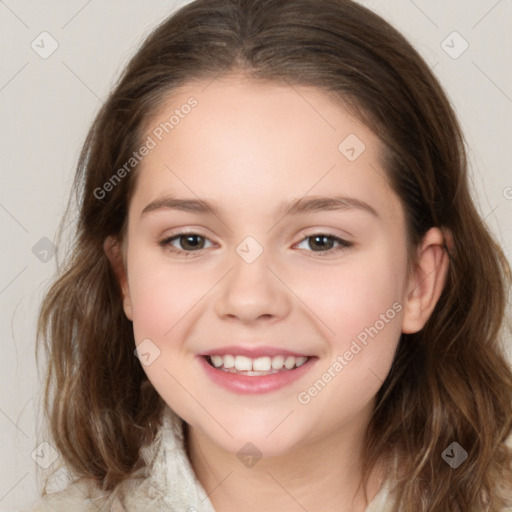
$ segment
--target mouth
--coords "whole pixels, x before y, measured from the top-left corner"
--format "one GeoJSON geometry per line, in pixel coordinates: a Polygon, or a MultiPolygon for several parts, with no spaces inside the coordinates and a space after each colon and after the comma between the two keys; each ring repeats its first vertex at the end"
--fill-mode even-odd
{"type": "Polygon", "coordinates": [[[317,366],[320,357],[306,353],[291,351],[283,347],[256,345],[251,346],[231,345],[201,353],[196,355],[196,360],[206,376],[214,386],[219,386],[230,392],[244,394],[262,394],[280,390],[284,388],[293,389],[292,385],[302,379],[317,366]]]}
{"type": "Polygon", "coordinates": [[[228,373],[256,377],[261,377],[278,373],[291,372],[295,370],[308,362],[312,357],[306,356],[278,355],[253,358],[241,355],[235,355],[229,354],[221,355],[218,354],[214,355],[207,355],[203,356],[209,365],[217,370],[228,373]]]}

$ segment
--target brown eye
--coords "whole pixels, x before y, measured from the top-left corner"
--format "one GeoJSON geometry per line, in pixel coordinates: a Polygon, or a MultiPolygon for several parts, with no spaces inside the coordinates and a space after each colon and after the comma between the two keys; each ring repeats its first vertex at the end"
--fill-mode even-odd
{"type": "Polygon", "coordinates": [[[208,239],[195,233],[182,233],[166,238],[160,242],[160,246],[169,248],[172,252],[185,253],[198,252],[205,248],[205,244],[208,239]]]}
{"type": "Polygon", "coordinates": [[[187,235],[182,235],[177,238],[180,242],[181,248],[188,250],[195,250],[203,248],[204,242],[204,238],[199,235],[193,234],[185,234],[187,235]]]}
{"type": "Polygon", "coordinates": [[[338,237],[334,235],[320,233],[305,237],[300,243],[308,242],[307,244],[312,251],[318,253],[335,253],[350,247],[354,244],[338,237]],[[339,246],[335,247],[336,243],[339,246]]]}
{"type": "Polygon", "coordinates": [[[317,235],[309,237],[310,241],[309,244],[311,248],[315,251],[320,250],[331,250],[334,245],[334,240],[330,237],[323,235],[317,235]]]}

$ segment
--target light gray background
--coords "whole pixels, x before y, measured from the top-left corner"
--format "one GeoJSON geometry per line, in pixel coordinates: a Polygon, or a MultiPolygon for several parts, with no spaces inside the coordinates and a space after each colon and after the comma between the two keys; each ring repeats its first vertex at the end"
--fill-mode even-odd
{"type": "MultiPolygon", "coordinates": [[[[0,373],[0,510],[15,510],[38,496],[35,462],[32,455],[37,446],[36,425],[39,420],[43,377],[34,362],[35,324],[39,303],[55,269],[55,261],[44,238],[55,241],[55,233],[65,206],[77,157],[88,127],[119,72],[147,33],[177,6],[187,3],[168,0],[125,1],[73,0],[68,1],[0,0],[0,35],[1,55],[0,78],[1,162],[0,215],[1,237],[0,294],[1,364],[0,373]],[[40,35],[45,30],[59,43],[56,51],[45,60],[31,47],[32,41],[42,53],[50,48],[50,40],[40,35]]],[[[512,0],[409,0],[371,1],[360,2],[375,10],[402,31],[428,62],[447,91],[457,111],[468,142],[473,186],[481,214],[503,245],[510,261],[512,254],[512,71],[512,0]],[[465,52],[457,56],[464,47],[464,39],[470,45],[465,52]],[[462,36],[450,36],[454,30],[462,36]]],[[[51,448],[44,446],[38,449],[44,460],[51,456],[51,448]]]]}

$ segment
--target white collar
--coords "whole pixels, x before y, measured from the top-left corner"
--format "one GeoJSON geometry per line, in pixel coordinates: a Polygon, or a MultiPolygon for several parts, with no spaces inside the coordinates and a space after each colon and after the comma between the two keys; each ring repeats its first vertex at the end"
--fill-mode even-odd
{"type": "Polygon", "coordinates": [[[112,504],[111,511],[139,512],[143,510],[155,510],[161,512],[215,512],[213,507],[202,486],[195,474],[191,465],[185,448],[183,422],[169,407],[165,405],[162,417],[162,425],[154,441],[141,449],[141,454],[147,465],[145,469],[147,477],[138,484],[130,486],[124,490],[125,496],[112,504]]]}

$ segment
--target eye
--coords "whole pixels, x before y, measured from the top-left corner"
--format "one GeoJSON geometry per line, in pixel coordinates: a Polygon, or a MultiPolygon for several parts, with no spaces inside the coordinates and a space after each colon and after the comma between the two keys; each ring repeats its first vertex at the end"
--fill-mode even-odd
{"type": "Polygon", "coordinates": [[[187,255],[193,252],[200,252],[205,248],[204,245],[208,239],[196,233],[180,233],[170,237],[166,238],[159,242],[160,246],[167,248],[172,252],[187,255]],[[176,242],[182,247],[180,248],[173,245],[176,242]]]}
{"type": "Polygon", "coordinates": [[[313,252],[321,253],[317,256],[322,256],[325,254],[330,254],[337,253],[352,246],[354,244],[334,235],[326,233],[320,233],[306,236],[298,245],[310,240],[309,245],[312,249],[313,252]],[[332,247],[337,243],[338,247],[332,247]]]}
{"type": "MultiPolygon", "coordinates": [[[[207,238],[195,233],[180,233],[166,238],[159,242],[159,245],[170,250],[171,252],[187,256],[194,252],[200,252],[205,249],[205,242],[211,242],[207,238]],[[180,245],[177,248],[175,244],[180,245]]],[[[297,246],[306,242],[309,240],[309,245],[313,252],[316,252],[318,256],[328,255],[342,251],[352,246],[354,244],[332,234],[324,233],[319,233],[305,237],[297,246]],[[337,248],[334,244],[338,244],[337,248]]]]}

